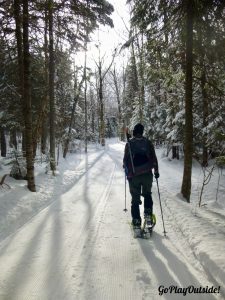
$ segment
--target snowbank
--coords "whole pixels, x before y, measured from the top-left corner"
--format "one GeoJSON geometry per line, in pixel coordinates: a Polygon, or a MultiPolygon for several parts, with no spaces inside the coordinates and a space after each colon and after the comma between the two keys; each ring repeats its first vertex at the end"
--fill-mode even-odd
{"type": "Polygon", "coordinates": [[[173,224],[176,229],[180,231],[187,241],[187,245],[191,248],[194,254],[200,262],[211,280],[221,286],[221,293],[225,294],[225,256],[224,252],[225,246],[225,229],[224,225],[225,221],[225,206],[224,195],[225,185],[224,174],[222,174],[221,183],[217,192],[217,186],[219,171],[215,170],[211,180],[204,190],[202,203],[205,205],[200,208],[198,206],[201,187],[202,187],[203,175],[202,169],[197,162],[193,162],[192,183],[192,187],[191,204],[186,203],[180,194],[180,189],[182,181],[183,171],[183,161],[171,160],[164,157],[162,149],[158,151],[160,174],[160,183],[161,195],[167,221],[173,224]],[[217,193],[218,199],[215,201],[217,193]]]}

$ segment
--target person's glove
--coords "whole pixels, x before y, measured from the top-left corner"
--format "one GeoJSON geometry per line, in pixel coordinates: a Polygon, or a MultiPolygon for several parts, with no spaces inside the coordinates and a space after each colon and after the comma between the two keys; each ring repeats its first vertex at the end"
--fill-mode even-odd
{"type": "Polygon", "coordinates": [[[155,172],[154,175],[156,179],[158,179],[160,175],[159,174],[158,172],[155,172]]]}

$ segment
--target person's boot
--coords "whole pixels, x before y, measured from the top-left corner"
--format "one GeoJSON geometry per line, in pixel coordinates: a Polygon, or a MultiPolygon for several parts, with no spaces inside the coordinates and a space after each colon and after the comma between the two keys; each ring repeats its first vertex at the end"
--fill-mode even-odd
{"type": "Polygon", "coordinates": [[[133,227],[136,228],[141,228],[141,219],[133,219],[132,222],[133,227]]]}
{"type": "Polygon", "coordinates": [[[149,227],[150,226],[153,224],[152,211],[151,210],[146,208],[144,211],[144,218],[146,221],[146,223],[149,227]]]}
{"type": "Polygon", "coordinates": [[[133,230],[134,238],[142,237],[141,236],[141,219],[133,219],[132,222],[133,230]]]}

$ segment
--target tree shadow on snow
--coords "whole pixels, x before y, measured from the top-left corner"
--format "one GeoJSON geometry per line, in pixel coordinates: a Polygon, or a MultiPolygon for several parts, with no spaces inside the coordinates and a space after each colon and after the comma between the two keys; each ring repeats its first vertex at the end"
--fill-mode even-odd
{"type": "MultiPolygon", "coordinates": [[[[178,250],[174,253],[169,249],[170,245],[170,241],[162,236],[156,232],[154,232],[150,240],[138,240],[142,250],[148,262],[150,267],[158,282],[157,291],[160,286],[168,287],[173,285],[182,288],[186,288],[192,285],[196,288],[202,286],[197,277],[193,273],[187,264],[185,264],[185,261],[181,261],[178,256],[182,256],[182,253],[179,253],[178,250]]],[[[195,300],[204,299],[209,299],[207,300],[217,299],[211,294],[196,294],[187,294],[185,299],[197,299],[195,300]]],[[[173,294],[168,293],[164,295],[164,299],[179,299],[183,298],[183,294],[173,294]]]]}

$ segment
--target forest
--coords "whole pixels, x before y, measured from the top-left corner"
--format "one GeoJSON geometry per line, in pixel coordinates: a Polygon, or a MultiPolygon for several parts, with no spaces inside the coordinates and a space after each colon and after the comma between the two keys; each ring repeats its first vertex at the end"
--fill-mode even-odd
{"type": "Polygon", "coordinates": [[[114,27],[112,16],[114,8],[110,1],[102,0],[0,0],[0,111],[1,157],[11,156],[14,163],[11,172],[14,177],[27,179],[27,188],[32,192],[36,191],[34,170],[36,162],[41,159],[48,161],[50,169],[54,177],[57,166],[58,153],[61,148],[64,159],[78,139],[84,143],[85,152],[88,152],[88,144],[94,142],[104,147],[106,138],[116,137],[125,142],[125,127],[132,129],[137,122],[141,122],[145,127],[145,134],[158,146],[165,146],[168,153],[172,151],[172,159],[184,159],[184,168],[181,192],[186,201],[190,202],[192,165],[193,159],[197,160],[204,170],[211,162],[222,168],[225,163],[225,103],[224,99],[225,85],[225,62],[224,58],[225,40],[225,2],[221,0],[147,0],[143,1],[128,0],[126,4],[130,13],[129,25],[125,27],[127,34],[125,40],[110,53],[110,59],[106,61],[100,43],[96,46],[98,53],[92,66],[87,63],[88,47],[95,33],[103,26],[114,27]],[[77,59],[75,54],[83,52],[83,61],[77,59]],[[120,58],[121,64],[114,62],[120,58]]]}

